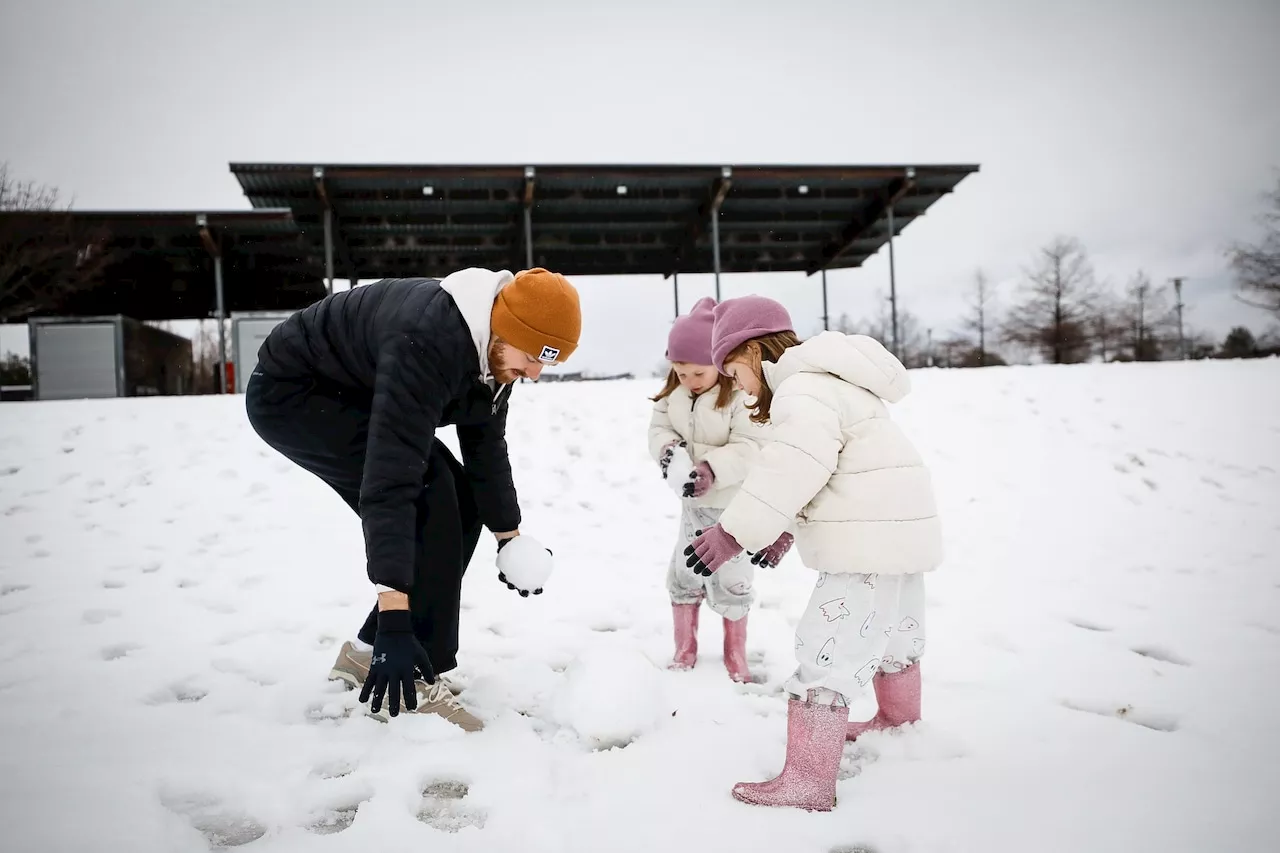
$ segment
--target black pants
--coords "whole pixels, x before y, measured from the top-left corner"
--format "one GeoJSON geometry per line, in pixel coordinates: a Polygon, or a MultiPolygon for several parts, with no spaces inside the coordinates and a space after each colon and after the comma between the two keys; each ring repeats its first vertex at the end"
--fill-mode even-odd
{"type": "MultiPolygon", "coordinates": [[[[478,511],[461,465],[437,438],[430,453],[424,487],[417,501],[417,537],[414,565],[414,584],[409,596],[415,631],[438,674],[456,668],[461,583],[481,533],[478,511]]],[[[309,380],[275,380],[255,370],[246,387],[246,411],[253,428],[268,445],[327,483],[358,514],[370,414],[368,399],[309,380]]],[[[375,604],[357,635],[363,642],[372,643],[376,634],[377,608],[375,604]]]]}

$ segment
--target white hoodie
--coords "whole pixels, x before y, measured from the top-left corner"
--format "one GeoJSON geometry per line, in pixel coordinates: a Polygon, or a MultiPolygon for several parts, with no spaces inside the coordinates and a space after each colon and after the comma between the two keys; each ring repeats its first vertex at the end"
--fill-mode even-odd
{"type": "Polygon", "coordinates": [[[481,268],[469,268],[452,273],[441,281],[441,288],[452,297],[469,329],[478,354],[481,368],[480,379],[494,385],[488,362],[488,347],[491,335],[491,315],[497,295],[515,276],[507,270],[493,271],[481,268]]]}
{"type": "Polygon", "coordinates": [[[901,574],[934,571],[942,561],[942,533],[930,476],[916,448],[890,417],[885,402],[899,402],[910,390],[910,378],[900,361],[871,337],[824,332],[787,351],[776,363],[764,363],[766,383],[772,390],[770,442],[758,453],[755,464],[719,522],[747,551],[761,551],[797,519],[796,548],[806,566],[823,572],[901,574]]]}

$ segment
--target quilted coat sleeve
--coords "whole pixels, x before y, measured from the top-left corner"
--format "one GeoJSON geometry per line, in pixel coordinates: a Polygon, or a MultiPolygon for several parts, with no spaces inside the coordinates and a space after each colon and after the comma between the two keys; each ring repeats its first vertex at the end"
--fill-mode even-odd
{"type": "Polygon", "coordinates": [[[509,458],[506,431],[509,396],[503,400],[495,416],[482,424],[457,425],[456,429],[464,469],[470,482],[482,524],[495,533],[513,531],[519,528],[521,516],[509,458]]]}
{"type": "Polygon", "coordinates": [[[802,389],[786,394],[784,385],[771,404],[771,428],[768,442],[759,453],[741,488],[721,517],[720,524],[748,551],[759,551],[773,543],[781,533],[789,529],[797,515],[824,487],[836,468],[843,441],[839,413],[827,403],[802,389]]]}
{"type": "Polygon", "coordinates": [[[446,403],[456,394],[458,382],[449,366],[457,360],[443,357],[429,336],[407,332],[398,332],[389,336],[379,349],[360,500],[360,512],[365,538],[368,574],[371,581],[406,593],[412,588],[414,571],[416,500],[423,487],[429,453],[446,403]]]}
{"type": "Polygon", "coordinates": [[[670,442],[680,441],[681,437],[675,430],[669,415],[669,397],[664,397],[654,403],[648,433],[649,452],[655,461],[660,459],[663,447],[670,442]]]}
{"type": "Polygon", "coordinates": [[[703,459],[713,470],[717,483],[727,485],[741,483],[746,477],[767,436],[766,428],[751,421],[751,411],[745,405],[741,394],[735,396],[731,404],[730,431],[727,443],[704,454],[703,459]]]}

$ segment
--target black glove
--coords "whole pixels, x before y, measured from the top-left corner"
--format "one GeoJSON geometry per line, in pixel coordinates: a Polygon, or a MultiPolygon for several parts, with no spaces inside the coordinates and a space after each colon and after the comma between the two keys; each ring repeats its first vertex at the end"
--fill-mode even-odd
{"type": "Polygon", "coordinates": [[[683,440],[669,445],[663,451],[659,461],[663,478],[667,479],[668,470],[673,457],[675,447],[685,447],[688,445],[683,440]]]}
{"type": "Polygon", "coordinates": [[[370,670],[359,697],[360,702],[367,702],[372,694],[371,710],[376,713],[381,710],[383,698],[390,688],[388,707],[390,716],[396,717],[400,710],[402,697],[406,711],[414,711],[417,706],[417,696],[414,681],[418,673],[430,684],[435,684],[436,676],[427,653],[413,632],[412,616],[410,610],[381,610],[378,615],[378,625],[373,648],[370,670]]]}
{"type": "MultiPolygon", "coordinates": [[[[510,582],[504,572],[499,571],[499,580],[503,583],[511,590],[516,591],[523,597],[528,597],[531,593],[529,589],[522,589],[510,582]]],[[[510,537],[498,541],[497,547],[497,551],[501,552],[504,547],[517,537],[510,537]]],[[[543,594],[543,588],[539,587],[532,590],[533,595],[539,595],[543,594]]],[[[548,548],[544,548],[550,556],[554,553],[548,548]]]]}

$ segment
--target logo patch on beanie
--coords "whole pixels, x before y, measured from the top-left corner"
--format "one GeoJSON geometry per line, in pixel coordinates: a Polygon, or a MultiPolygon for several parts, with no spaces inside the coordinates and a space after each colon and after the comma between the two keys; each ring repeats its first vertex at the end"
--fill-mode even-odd
{"type": "Polygon", "coordinates": [[[544,346],[539,357],[539,361],[548,364],[554,364],[560,355],[560,349],[549,346],[544,346]]]}

